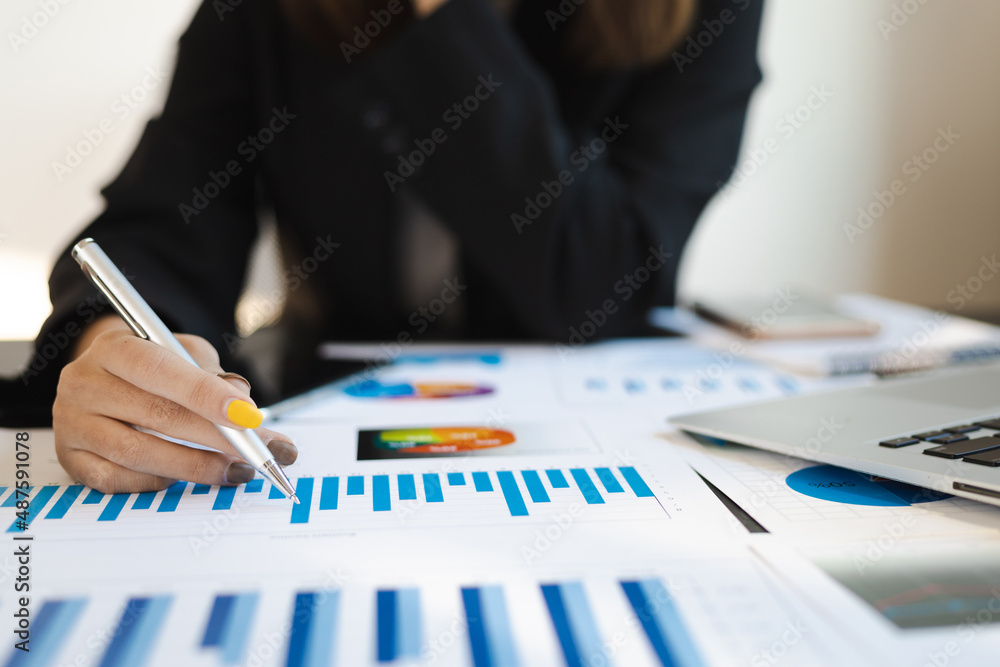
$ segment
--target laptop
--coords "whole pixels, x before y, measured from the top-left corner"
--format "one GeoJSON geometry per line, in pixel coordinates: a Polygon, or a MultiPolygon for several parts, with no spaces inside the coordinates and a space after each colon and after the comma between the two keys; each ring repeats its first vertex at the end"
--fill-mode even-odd
{"type": "Polygon", "coordinates": [[[1000,363],[946,369],[923,374],[882,380],[872,385],[836,390],[678,416],[668,421],[689,434],[725,440],[854,470],[1000,506],[1000,363]]]}

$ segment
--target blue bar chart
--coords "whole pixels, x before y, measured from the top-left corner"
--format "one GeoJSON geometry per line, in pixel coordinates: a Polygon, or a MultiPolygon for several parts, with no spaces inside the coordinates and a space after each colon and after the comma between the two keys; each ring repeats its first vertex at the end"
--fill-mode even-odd
{"type": "MultiPolygon", "coordinates": [[[[238,502],[251,511],[256,507],[288,508],[287,522],[294,525],[308,523],[333,516],[350,504],[354,512],[360,511],[359,500],[373,513],[388,513],[408,502],[453,509],[475,498],[481,507],[493,504],[504,509],[507,516],[516,519],[547,511],[557,501],[570,501],[597,508],[618,497],[639,504],[646,498],[655,507],[659,506],[651,489],[634,466],[567,469],[475,471],[469,473],[414,473],[312,477],[296,478],[294,482],[301,504],[290,506],[281,491],[271,485],[264,494],[264,480],[257,479],[242,487],[216,487],[180,481],[160,492],[102,494],[79,485],[61,486],[49,485],[32,489],[27,496],[27,521],[17,515],[7,529],[7,533],[20,532],[30,527],[53,526],[84,511],[100,525],[110,525],[136,518],[176,513],[184,510],[216,512],[231,511],[238,502]]],[[[17,501],[14,490],[9,490],[0,504],[12,508],[17,501]]]]}
{"type": "Polygon", "coordinates": [[[422,638],[418,588],[408,588],[396,590],[378,590],[377,595],[377,660],[381,663],[388,663],[403,659],[415,659],[419,657],[422,638]]]}
{"type": "Polygon", "coordinates": [[[336,636],[335,631],[339,602],[339,592],[333,591],[301,592],[296,595],[286,662],[286,667],[321,667],[332,664],[332,658],[336,636]]]}
{"type": "Polygon", "coordinates": [[[98,667],[139,667],[147,661],[165,617],[172,598],[167,596],[133,598],[129,600],[120,618],[113,634],[113,638],[98,667]]]}
{"type": "Polygon", "coordinates": [[[209,649],[218,649],[223,665],[235,665],[241,662],[247,642],[250,622],[254,614],[259,597],[257,593],[223,594],[216,596],[200,646],[209,649]]]}
{"type": "MultiPolygon", "coordinates": [[[[607,655],[607,641],[616,628],[601,627],[594,612],[608,599],[592,599],[581,581],[537,582],[529,596],[513,596],[517,602],[512,606],[504,583],[456,586],[452,591],[457,606],[447,616],[458,614],[466,629],[456,638],[472,667],[518,667],[530,663],[531,642],[547,641],[569,667],[618,664],[607,655]],[[537,613],[540,621],[528,630],[514,622],[519,615],[537,613]]],[[[428,627],[423,591],[417,587],[367,588],[358,592],[373,602],[372,616],[351,619],[347,603],[341,588],[286,589],[280,601],[285,628],[283,644],[274,645],[274,655],[284,667],[325,667],[338,663],[337,655],[366,655],[372,664],[410,664],[422,658],[432,628],[428,627]],[[341,627],[353,620],[353,632],[344,632],[341,627]]],[[[258,616],[267,614],[260,590],[218,592],[197,598],[206,606],[195,614],[198,633],[195,641],[178,641],[167,632],[172,615],[191,614],[192,606],[181,604],[180,594],[126,597],[120,605],[102,607],[117,611],[98,663],[100,667],[145,667],[156,650],[179,647],[200,656],[198,664],[247,665],[252,646],[261,641],[250,634],[258,616]]],[[[611,580],[608,587],[600,589],[620,598],[614,602],[634,611],[638,620],[634,636],[647,643],[655,663],[667,667],[706,667],[679,609],[661,578],[611,580]]],[[[68,643],[91,601],[86,598],[44,600],[34,621],[31,653],[13,650],[3,663],[4,667],[56,667],[61,650],[75,648],[68,643]]]]}

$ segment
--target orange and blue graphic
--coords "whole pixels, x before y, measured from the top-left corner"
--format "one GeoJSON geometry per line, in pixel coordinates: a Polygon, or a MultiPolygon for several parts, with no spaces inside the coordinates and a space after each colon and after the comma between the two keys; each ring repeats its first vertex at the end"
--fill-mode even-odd
{"type": "Polygon", "coordinates": [[[365,380],[349,386],[344,390],[347,395],[358,398],[377,399],[444,399],[491,394],[495,390],[491,387],[477,384],[454,382],[416,382],[382,383],[375,380],[365,380]]]}
{"type": "Polygon", "coordinates": [[[390,458],[461,455],[476,451],[500,447],[514,443],[516,439],[511,431],[474,426],[459,426],[455,427],[426,427],[380,430],[359,430],[358,441],[358,460],[368,460],[390,458]]]}

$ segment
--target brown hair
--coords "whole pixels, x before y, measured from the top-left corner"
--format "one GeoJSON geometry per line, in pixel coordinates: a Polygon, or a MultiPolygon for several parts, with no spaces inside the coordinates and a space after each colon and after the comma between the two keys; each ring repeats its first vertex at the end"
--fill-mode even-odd
{"type": "MultiPolygon", "coordinates": [[[[580,3],[574,0],[564,0],[574,8],[567,44],[571,57],[590,69],[604,69],[650,64],[665,58],[687,33],[695,13],[698,0],[584,0],[580,3]]],[[[351,42],[357,28],[371,19],[371,12],[385,9],[387,0],[282,0],[283,5],[295,24],[315,38],[330,44],[330,38],[351,42]]],[[[406,22],[393,20],[372,42],[382,42],[406,22]]],[[[403,8],[402,14],[408,21],[412,16],[412,4],[407,0],[399,0],[403,8]]],[[[554,31],[561,26],[563,15],[554,20],[548,11],[545,17],[554,31]]]]}

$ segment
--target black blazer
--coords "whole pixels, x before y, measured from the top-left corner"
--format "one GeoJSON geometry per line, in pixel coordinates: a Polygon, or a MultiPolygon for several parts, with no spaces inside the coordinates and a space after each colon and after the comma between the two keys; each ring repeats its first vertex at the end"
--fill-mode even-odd
{"type": "MultiPolygon", "coordinates": [[[[203,335],[227,356],[236,332],[233,315],[262,206],[273,210],[287,249],[286,285],[294,292],[318,294],[320,306],[308,315],[317,339],[426,339],[424,318],[399,305],[396,238],[400,188],[407,188],[434,211],[460,242],[462,271],[458,279],[465,338],[533,338],[568,343],[634,333],[651,305],[672,303],[677,262],[695,222],[736,161],[748,100],[761,75],[755,58],[761,9],[760,0],[703,0],[691,38],[661,65],[596,74],[583,71],[564,55],[572,20],[552,22],[559,0],[522,0],[510,24],[485,0],[451,0],[430,17],[404,26],[382,45],[321,52],[293,31],[275,0],[245,0],[238,5],[205,1],[180,42],[176,71],[163,114],[149,123],[136,150],[119,177],[103,191],[108,209],[79,236],[94,236],[174,330],[203,335]]],[[[51,397],[67,343],[102,305],[67,252],[59,258],[49,283],[54,310],[38,339],[38,354],[25,377],[51,397]]]]}

